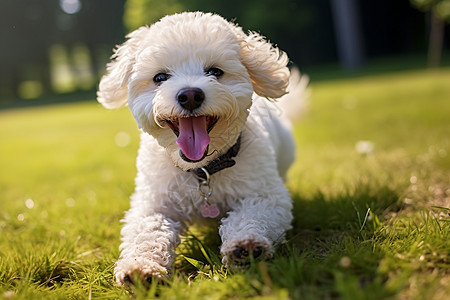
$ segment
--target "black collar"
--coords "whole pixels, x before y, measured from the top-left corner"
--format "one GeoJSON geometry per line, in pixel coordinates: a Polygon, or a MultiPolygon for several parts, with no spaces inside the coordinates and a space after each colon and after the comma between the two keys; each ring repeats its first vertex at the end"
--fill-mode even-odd
{"type": "MultiPolygon", "coordinates": [[[[232,159],[239,153],[241,139],[240,135],[236,142],[226,153],[215,159],[203,168],[211,175],[220,171],[227,168],[234,166],[236,162],[232,159]]],[[[205,180],[207,179],[205,172],[200,168],[197,168],[188,170],[189,172],[193,172],[196,176],[205,180]]]]}

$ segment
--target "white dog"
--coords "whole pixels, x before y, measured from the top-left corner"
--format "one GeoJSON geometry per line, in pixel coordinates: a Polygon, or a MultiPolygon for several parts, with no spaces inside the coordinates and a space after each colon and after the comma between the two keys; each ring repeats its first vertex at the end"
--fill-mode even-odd
{"type": "MultiPolygon", "coordinates": [[[[274,103],[263,98],[276,99],[287,93],[290,75],[287,55],[273,46],[256,33],[245,34],[242,29],[217,15],[195,12],[168,16],[149,27],[142,27],[130,34],[127,41],[117,49],[99,86],[98,101],[107,108],[119,108],[127,103],[142,133],[137,162],[136,190],[132,197],[130,210],[125,215],[122,235],[121,254],[114,271],[117,282],[122,285],[130,282],[135,272],[143,281],[170,275],[180,234],[194,220],[213,218],[220,221],[219,233],[222,240],[221,252],[225,266],[245,265],[251,256],[265,258],[272,256],[274,246],[281,241],[292,220],[292,203],[290,195],[282,182],[287,170],[294,158],[295,149],[289,123],[274,103]]],[[[299,78],[288,97],[297,99],[307,82],[299,78]]],[[[284,106],[297,104],[287,101],[283,98],[284,106]]]]}

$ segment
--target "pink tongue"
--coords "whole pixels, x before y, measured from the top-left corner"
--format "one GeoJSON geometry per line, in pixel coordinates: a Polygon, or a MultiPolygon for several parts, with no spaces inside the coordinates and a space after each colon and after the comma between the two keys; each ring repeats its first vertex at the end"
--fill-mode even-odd
{"type": "Polygon", "coordinates": [[[189,159],[195,161],[201,160],[207,147],[210,142],[210,138],[207,132],[207,124],[205,116],[201,116],[197,117],[179,118],[179,136],[176,142],[179,146],[184,155],[189,159]]]}

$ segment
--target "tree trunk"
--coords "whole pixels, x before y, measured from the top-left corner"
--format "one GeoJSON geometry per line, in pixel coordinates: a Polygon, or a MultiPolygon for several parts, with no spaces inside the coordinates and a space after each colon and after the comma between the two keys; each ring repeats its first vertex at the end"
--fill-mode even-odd
{"type": "Polygon", "coordinates": [[[355,70],[362,66],[364,59],[363,41],[362,37],[361,26],[359,18],[359,11],[356,0],[330,0],[333,15],[338,54],[341,63],[347,70],[355,70]]]}
{"type": "Polygon", "coordinates": [[[439,19],[436,15],[432,9],[431,14],[430,36],[429,40],[428,59],[428,68],[438,68],[440,65],[442,51],[444,34],[444,24],[443,20],[439,19]]]}

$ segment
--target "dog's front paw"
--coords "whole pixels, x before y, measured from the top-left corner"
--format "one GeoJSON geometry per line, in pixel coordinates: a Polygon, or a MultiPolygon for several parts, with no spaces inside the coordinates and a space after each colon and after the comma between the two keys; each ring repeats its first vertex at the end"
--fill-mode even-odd
{"type": "Polygon", "coordinates": [[[151,283],[153,280],[157,280],[159,282],[163,282],[163,279],[167,278],[169,274],[168,270],[164,267],[153,261],[143,258],[120,258],[116,263],[114,271],[115,278],[118,285],[123,286],[128,286],[134,284],[134,280],[139,280],[145,284],[151,283]]]}
{"type": "Polygon", "coordinates": [[[230,245],[223,245],[222,248],[223,259],[222,260],[223,264],[229,267],[237,267],[245,265],[249,263],[253,259],[265,259],[271,257],[272,253],[271,245],[266,242],[256,242],[252,240],[246,241],[245,240],[234,243],[230,245]]]}

